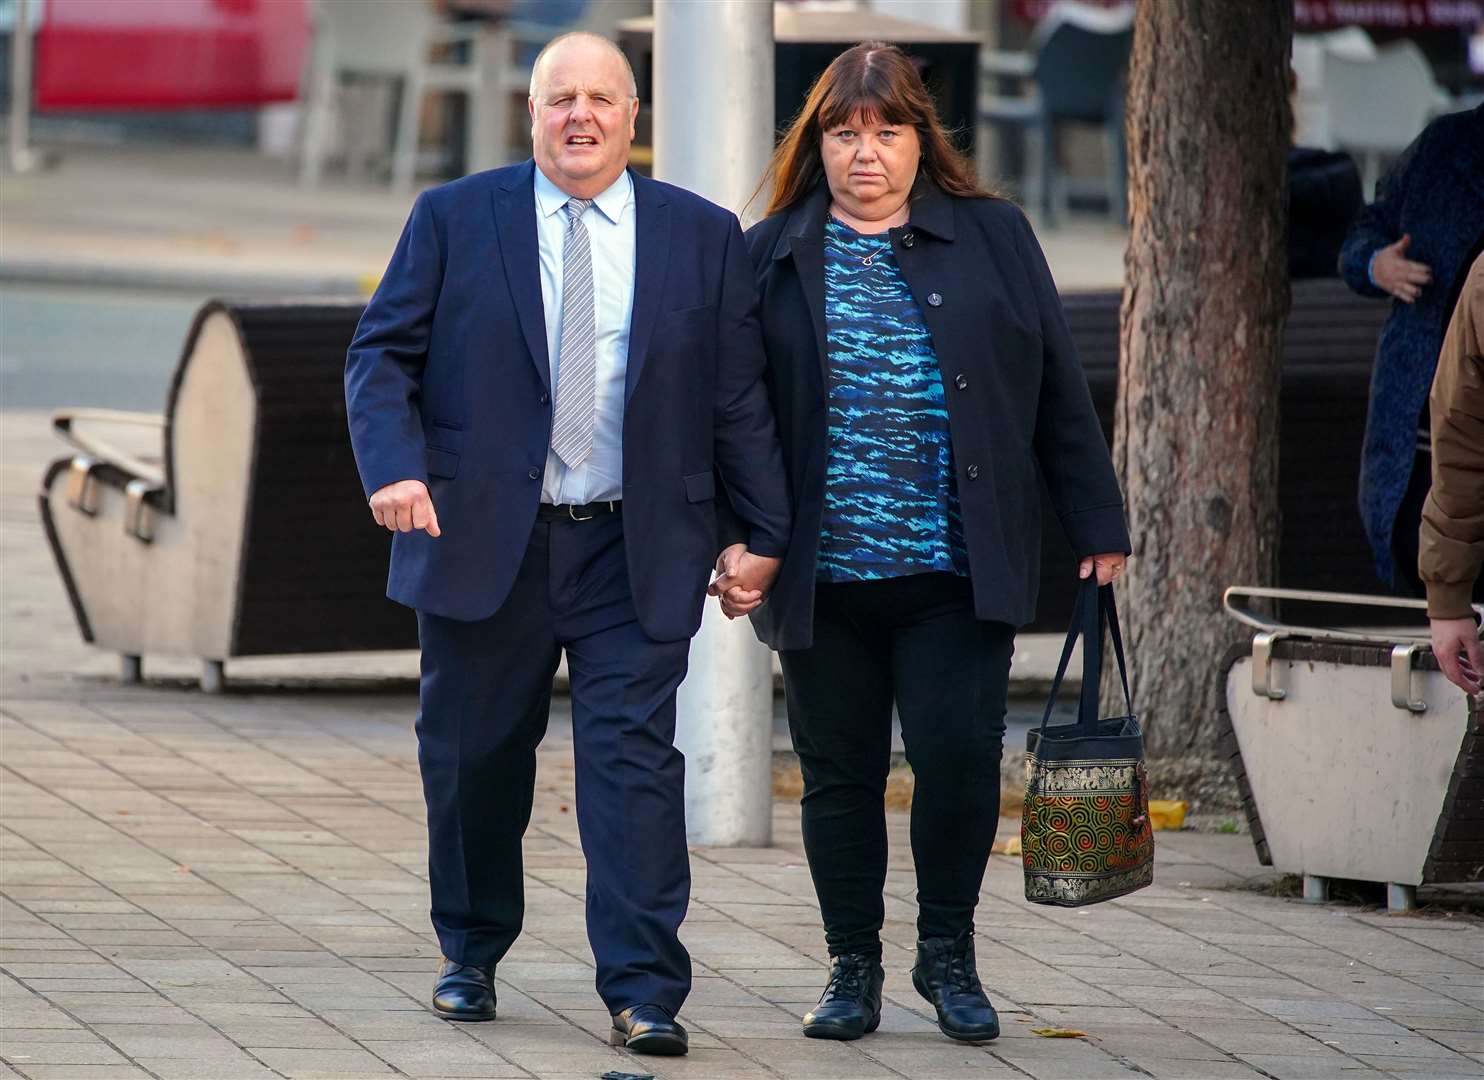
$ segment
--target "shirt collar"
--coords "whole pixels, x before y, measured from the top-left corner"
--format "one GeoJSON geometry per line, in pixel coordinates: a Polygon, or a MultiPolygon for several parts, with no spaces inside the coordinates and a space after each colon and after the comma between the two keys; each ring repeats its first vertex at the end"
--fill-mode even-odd
{"type": "MultiPolygon", "coordinates": [[[[611,223],[618,224],[625,206],[632,200],[633,185],[631,175],[626,168],[614,182],[593,200],[595,206],[611,223]]],[[[538,167],[534,169],[534,189],[538,210],[543,217],[549,217],[562,209],[571,197],[554,184],[538,167]]]]}

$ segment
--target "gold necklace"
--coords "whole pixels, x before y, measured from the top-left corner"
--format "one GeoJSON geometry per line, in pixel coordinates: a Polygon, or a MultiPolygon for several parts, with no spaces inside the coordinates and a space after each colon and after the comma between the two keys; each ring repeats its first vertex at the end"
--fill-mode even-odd
{"type": "MultiPolygon", "coordinates": [[[[852,258],[858,259],[863,266],[874,266],[876,260],[891,249],[892,245],[890,239],[885,244],[880,246],[865,256],[861,256],[851,251],[843,240],[836,239],[834,242],[837,249],[852,258]]],[[[835,219],[843,228],[850,228],[837,218],[835,219]]],[[[863,236],[859,232],[856,236],[863,236]]]]}

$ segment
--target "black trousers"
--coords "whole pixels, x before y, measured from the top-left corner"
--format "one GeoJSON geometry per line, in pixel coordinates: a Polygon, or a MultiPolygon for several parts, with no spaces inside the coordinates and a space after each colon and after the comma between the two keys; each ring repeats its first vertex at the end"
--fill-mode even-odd
{"type": "Polygon", "coordinates": [[[953,936],[971,925],[998,820],[1001,754],[1014,627],[975,619],[969,580],[943,572],[871,581],[816,585],[813,647],[780,653],[792,736],[803,774],[802,822],[804,845],[821,908],[829,953],[879,952],[888,853],[883,798],[890,764],[892,707],[895,702],[914,783],[910,835],[917,876],[920,937],[953,936]]]}
{"type": "Polygon", "coordinates": [[[673,746],[676,689],[685,674],[689,641],[657,642],[646,637],[636,619],[626,568],[622,517],[605,515],[581,522],[536,523],[511,595],[491,618],[470,623],[419,613],[422,659],[421,698],[417,729],[420,765],[428,814],[432,920],[445,957],[465,964],[496,964],[512,945],[523,923],[522,837],[531,817],[537,746],[546,731],[553,674],[565,649],[571,683],[576,775],[576,813],[587,866],[586,925],[597,968],[597,990],[611,1013],[645,1002],[677,1012],[691,987],[691,961],[677,934],[688,905],[690,880],[684,814],[684,759],[673,746]]]}

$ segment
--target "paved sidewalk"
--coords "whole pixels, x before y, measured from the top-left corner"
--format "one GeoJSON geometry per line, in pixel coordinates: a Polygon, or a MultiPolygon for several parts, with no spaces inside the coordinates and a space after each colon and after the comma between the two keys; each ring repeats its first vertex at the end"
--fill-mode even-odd
{"type": "MultiPolygon", "coordinates": [[[[428,925],[424,837],[411,719],[415,703],[404,682],[370,694],[350,683],[205,696],[167,681],[122,688],[103,676],[113,665],[77,643],[60,586],[46,559],[33,496],[49,448],[31,436],[36,418],[0,413],[0,1061],[0,1075],[45,1080],[466,1077],[576,1079],[616,1070],[676,1078],[969,1078],[1427,1078],[1484,1076],[1484,929],[1475,917],[1436,912],[1402,917],[1360,907],[1307,905],[1253,888],[1267,880],[1244,836],[1160,833],[1157,885],[1118,902],[1072,911],[1027,906],[1014,860],[993,858],[978,915],[980,969],[1004,1020],[1004,1036],[986,1047],[960,1047],[943,1040],[908,982],[915,912],[906,815],[893,813],[886,953],[888,1002],[880,1032],[853,1045],[805,1041],[797,1023],[826,976],[818,913],[800,847],[797,807],[775,805],[775,848],[694,850],[695,894],[684,936],[696,959],[696,988],[682,1016],[694,1034],[690,1058],[645,1060],[608,1047],[582,920],[583,865],[572,811],[571,742],[556,732],[542,748],[535,813],[526,844],[527,930],[499,971],[500,1020],[488,1025],[449,1025],[424,1008],[438,953],[428,925]],[[1081,1030],[1082,1038],[1040,1038],[1034,1028],[1081,1030]]],[[[336,659],[354,663],[374,673],[377,657],[336,659]]]]}
{"type": "MultiPolygon", "coordinates": [[[[244,150],[182,146],[81,147],[65,147],[56,168],[22,177],[6,177],[0,188],[0,280],[119,286],[164,286],[188,291],[368,293],[383,272],[413,199],[373,185],[350,186],[332,175],[318,191],[302,190],[290,165],[244,150]]],[[[1126,231],[1097,219],[1074,218],[1058,230],[1040,233],[1059,285],[1066,290],[1121,287],[1126,231]]]]}

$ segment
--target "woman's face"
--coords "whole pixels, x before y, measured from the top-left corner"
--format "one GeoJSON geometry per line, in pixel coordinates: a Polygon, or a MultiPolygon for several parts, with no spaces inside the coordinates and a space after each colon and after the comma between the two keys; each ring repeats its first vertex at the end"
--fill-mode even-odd
{"type": "Polygon", "coordinates": [[[857,110],[846,123],[826,130],[823,134],[821,152],[828,185],[836,202],[850,213],[869,218],[872,211],[889,213],[897,209],[909,194],[916,177],[921,153],[918,134],[914,126],[869,122],[857,110]]]}

